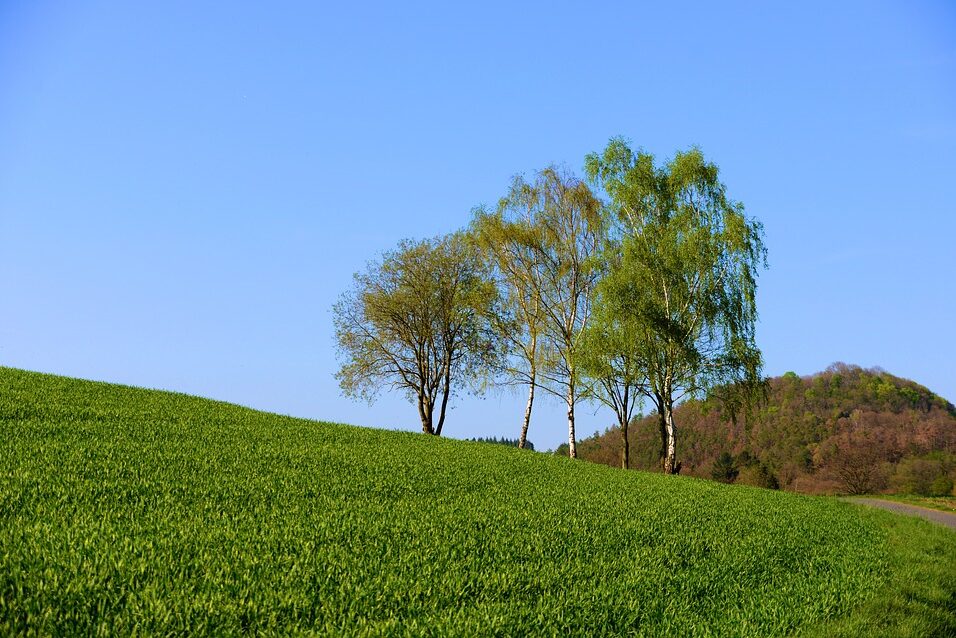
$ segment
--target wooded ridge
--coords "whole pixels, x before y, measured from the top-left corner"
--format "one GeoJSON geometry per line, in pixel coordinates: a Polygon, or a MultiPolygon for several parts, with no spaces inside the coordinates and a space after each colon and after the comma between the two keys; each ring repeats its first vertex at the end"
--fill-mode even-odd
{"type": "MultiPolygon", "coordinates": [[[[675,408],[675,419],[683,430],[677,445],[685,473],[700,477],[808,493],[853,493],[892,492],[934,495],[951,494],[956,477],[956,407],[920,384],[891,374],[879,368],[866,369],[838,362],[820,373],[802,377],[792,372],[770,379],[767,401],[750,414],[731,419],[716,402],[689,399],[675,408]]],[[[633,466],[640,469],[658,470],[658,436],[656,416],[633,418],[628,436],[633,466]]],[[[579,455],[585,459],[618,467],[622,443],[617,426],[578,442],[579,455]]]]}

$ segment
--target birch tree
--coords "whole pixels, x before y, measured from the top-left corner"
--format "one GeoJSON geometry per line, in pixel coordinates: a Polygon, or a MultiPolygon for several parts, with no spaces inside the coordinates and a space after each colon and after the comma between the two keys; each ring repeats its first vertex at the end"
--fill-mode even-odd
{"type": "Polygon", "coordinates": [[[645,393],[658,411],[663,472],[678,473],[677,428],[672,414],[675,403],[688,396],[715,395],[733,412],[763,387],[761,354],[755,343],[756,303],[756,278],[759,270],[767,264],[761,224],[745,214],[743,205],[728,198],[715,164],[706,161],[698,149],[678,153],[663,166],[656,166],[652,154],[632,151],[623,140],[613,139],[601,154],[590,154],[586,159],[587,176],[609,195],[608,218],[616,227],[620,257],[601,282],[600,298],[610,314],[625,318],[636,326],[635,347],[641,354],[647,379],[645,393]]]}
{"type": "Polygon", "coordinates": [[[480,208],[475,211],[471,231],[496,280],[502,301],[497,314],[491,318],[496,336],[502,341],[504,356],[500,358],[496,378],[500,384],[527,386],[528,397],[521,426],[518,447],[525,448],[531,419],[542,356],[545,346],[543,334],[544,311],[540,294],[542,273],[538,254],[535,209],[530,201],[504,198],[495,212],[480,208]]]}
{"type": "Polygon", "coordinates": [[[509,193],[501,202],[500,210],[521,210],[531,222],[517,241],[531,255],[535,266],[534,275],[529,280],[540,313],[541,347],[534,385],[560,398],[567,407],[569,455],[576,458],[575,405],[583,394],[576,356],[582,335],[590,317],[592,297],[597,276],[594,259],[601,243],[601,205],[587,184],[567,172],[553,166],[539,172],[531,183],[521,177],[515,178],[509,193]]]}
{"type": "Polygon", "coordinates": [[[373,400],[382,388],[391,388],[404,392],[415,401],[424,433],[438,435],[442,433],[449,400],[453,393],[479,378],[497,354],[491,332],[483,318],[492,315],[497,293],[473,246],[462,233],[439,239],[401,242],[397,249],[385,253],[380,261],[370,263],[366,271],[355,275],[353,288],[342,296],[332,309],[339,355],[343,363],[336,376],[345,395],[373,400]]]}

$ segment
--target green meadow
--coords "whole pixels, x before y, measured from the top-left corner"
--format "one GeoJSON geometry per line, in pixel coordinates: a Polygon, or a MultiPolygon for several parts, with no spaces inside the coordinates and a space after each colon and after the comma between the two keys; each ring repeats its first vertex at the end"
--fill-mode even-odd
{"type": "Polygon", "coordinates": [[[0,368],[0,635],[436,635],[856,636],[956,636],[956,533],[933,524],[828,499],[613,468],[501,446],[289,418],[199,398],[0,368]]]}

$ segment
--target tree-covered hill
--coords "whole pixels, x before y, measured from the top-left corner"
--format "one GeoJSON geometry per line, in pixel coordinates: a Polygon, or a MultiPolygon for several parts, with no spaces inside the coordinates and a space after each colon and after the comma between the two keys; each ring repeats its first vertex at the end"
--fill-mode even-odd
{"type": "MultiPolygon", "coordinates": [[[[792,372],[770,380],[767,401],[748,417],[741,415],[734,421],[718,405],[694,400],[683,403],[675,412],[679,431],[678,450],[684,473],[707,478],[806,492],[844,492],[857,493],[879,491],[926,494],[950,494],[956,474],[956,407],[920,384],[880,370],[838,363],[819,373],[801,377],[792,372]]],[[[656,469],[661,437],[654,417],[635,419],[629,434],[632,466],[645,469],[656,469]]],[[[621,435],[616,427],[579,443],[579,454],[589,460],[616,466],[620,464],[621,435]]]]}

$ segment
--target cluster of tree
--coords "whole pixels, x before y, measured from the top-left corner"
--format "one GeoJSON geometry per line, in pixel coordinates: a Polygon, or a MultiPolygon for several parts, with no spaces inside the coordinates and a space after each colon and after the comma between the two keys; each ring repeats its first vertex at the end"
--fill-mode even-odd
{"type": "MultiPolygon", "coordinates": [[[[767,401],[760,409],[733,419],[718,402],[689,400],[676,409],[683,431],[679,450],[688,473],[717,480],[793,490],[808,493],[863,493],[886,492],[933,495],[951,493],[956,479],[956,407],[915,382],[893,376],[878,368],[868,369],[838,363],[823,372],[802,378],[791,372],[770,380],[767,401]]],[[[584,459],[615,465],[620,444],[618,431],[610,431],[578,443],[584,459]]],[[[656,424],[653,418],[636,418],[630,427],[631,445],[643,450],[656,439],[656,424]]],[[[638,467],[654,468],[655,457],[645,452],[636,458],[638,467]]]]}
{"type": "Polygon", "coordinates": [[[912,494],[930,496],[956,495],[956,453],[934,452],[925,455],[905,458],[892,467],[881,467],[881,472],[876,481],[884,480],[883,486],[890,491],[903,494],[912,494]]]}
{"type": "Polygon", "coordinates": [[[535,449],[533,444],[530,440],[526,439],[522,441],[519,439],[515,439],[492,437],[479,437],[468,439],[469,441],[487,443],[523,448],[533,451],[535,449]]]}
{"type": "Polygon", "coordinates": [[[635,152],[621,139],[612,139],[603,151],[586,157],[586,180],[552,166],[527,179],[518,176],[495,209],[476,208],[468,228],[443,238],[404,242],[355,277],[355,285],[334,306],[336,337],[343,365],[337,376],[345,394],[371,399],[386,386],[406,392],[417,405],[424,433],[441,435],[449,397],[461,390],[483,391],[490,386],[526,387],[528,398],[520,428],[519,447],[526,445],[536,390],[552,394],[567,405],[568,455],[576,458],[575,409],[579,401],[599,401],[612,409],[622,436],[621,466],[630,467],[628,427],[639,404],[646,399],[655,407],[658,444],[652,447],[664,472],[679,473],[675,404],[687,398],[706,398],[733,415],[762,391],[761,356],[754,341],[756,275],[766,263],[761,224],[746,216],[742,204],[730,199],[715,167],[695,148],[660,165],[646,152],[635,152]]]}
{"type": "Polygon", "coordinates": [[[768,467],[762,462],[745,451],[736,456],[724,450],[714,461],[711,471],[711,478],[718,481],[728,483],[739,483],[771,489],[779,489],[779,483],[768,467]]]}

